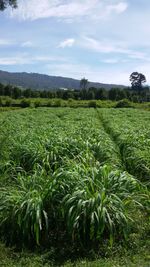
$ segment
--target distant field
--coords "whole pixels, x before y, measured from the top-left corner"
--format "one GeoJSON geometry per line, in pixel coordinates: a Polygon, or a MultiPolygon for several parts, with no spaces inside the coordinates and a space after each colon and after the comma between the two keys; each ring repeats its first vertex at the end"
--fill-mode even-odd
{"type": "MultiPolygon", "coordinates": [[[[126,247],[126,250],[137,251],[142,245],[146,250],[148,240],[149,224],[148,218],[149,206],[150,150],[150,112],[137,109],[131,109],[77,108],[42,108],[38,108],[13,110],[0,113],[0,210],[0,232],[2,241],[19,248],[26,247],[30,249],[34,247],[41,247],[45,249],[55,247],[55,251],[65,250],[60,256],[70,260],[73,254],[86,255],[86,251],[96,250],[99,256],[107,256],[107,252],[120,247],[126,247]]],[[[112,266],[108,265],[86,265],[89,266],[112,266]]],[[[115,266],[127,266],[125,265],[111,265],[115,266]]]]}

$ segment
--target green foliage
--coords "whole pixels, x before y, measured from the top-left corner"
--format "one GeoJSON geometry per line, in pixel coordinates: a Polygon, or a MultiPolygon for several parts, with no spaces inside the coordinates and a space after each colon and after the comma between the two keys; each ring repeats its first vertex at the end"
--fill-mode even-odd
{"type": "Polygon", "coordinates": [[[4,106],[3,105],[2,98],[0,96],[0,107],[4,106]]]}
{"type": "Polygon", "coordinates": [[[14,8],[18,7],[17,6],[17,0],[0,0],[0,11],[6,10],[5,9],[9,6],[10,6],[14,8]]]}
{"type": "Polygon", "coordinates": [[[131,82],[132,88],[133,90],[137,90],[137,91],[142,89],[142,84],[146,82],[146,78],[145,75],[141,74],[143,73],[133,72],[130,76],[130,78],[129,78],[131,82]]]}
{"type": "Polygon", "coordinates": [[[40,232],[43,228],[48,226],[48,222],[47,215],[43,207],[43,203],[44,193],[39,176],[34,174],[34,176],[28,176],[24,177],[19,174],[16,179],[16,184],[17,185],[5,188],[2,188],[0,192],[1,210],[1,216],[0,214],[1,221],[0,226],[1,224],[1,229],[5,230],[6,224],[8,228],[8,233],[12,239],[11,242],[14,242],[22,236],[22,242],[28,241],[28,242],[32,241],[32,238],[35,239],[37,244],[39,244],[40,232]]]}
{"type": "Polygon", "coordinates": [[[115,107],[118,108],[128,108],[132,107],[132,106],[131,102],[126,99],[124,99],[119,101],[118,101],[115,107]]]}
{"type": "Polygon", "coordinates": [[[88,79],[82,78],[80,82],[80,89],[82,90],[86,90],[88,86],[88,82],[89,84],[88,79]]]}
{"type": "Polygon", "coordinates": [[[123,236],[126,238],[128,233],[131,218],[129,214],[129,207],[134,204],[141,205],[140,201],[140,197],[137,193],[139,186],[139,184],[137,180],[126,173],[122,173],[119,171],[113,171],[107,166],[103,166],[97,173],[93,174],[93,177],[89,177],[81,182],[75,189],[73,194],[68,194],[64,199],[64,213],[66,214],[66,218],[68,230],[71,234],[73,239],[78,239],[82,242],[88,243],[95,239],[99,240],[107,234],[110,240],[110,244],[112,245],[114,239],[123,236]]]}
{"type": "Polygon", "coordinates": [[[22,99],[20,103],[20,105],[23,109],[24,108],[30,107],[30,103],[31,105],[30,100],[24,99],[22,99]]]}
{"type": "Polygon", "coordinates": [[[53,102],[53,106],[56,107],[61,107],[62,106],[62,102],[61,99],[57,99],[53,102]]]}
{"type": "Polygon", "coordinates": [[[40,100],[36,100],[34,103],[34,107],[37,108],[41,106],[42,104],[40,100]]]}
{"type": "Polygon", "coordinates": [[[4,112],[0,114],[0,188],[0,235],[8,243],[14,243],[27,246],[39,244],[45,247],[50,245],[52,238],[56,241],[65,240],[71,244],[86,244],[96,246],[103,243],[111,245],[130,237],[130,231],[137,232],[137,214],[141,213],[145,221],[149,204],[147,188],[137,180],[148,178],[149,174],[149,112],[132,109],[100,109],[80,108],[76,109],[70,108],[41,108],[39,109],[22,109],[12,112],[4,112]]]}
{"type": "Polygon", "coordinates": [[[5,106],[8,107],[10,107],[12,104],[12,99],[11,98],[7,98],[5,102],[5,106]]]}
{"type": "Polygon", "coordinates": [[[50,99],[47,103],[47,107],[52,107],[52,101],[50,99]]]}
{"type": "Polygon", "coordinates": [[[96,101],[92,100],[90,102],[89,100],[88,106],[91,107],[96,108],[97,106],[97,105],[96,101]]]}
{"type": "Polygon", "coordinates": [[[139,179],[143,181],[149,181],[150,175],[150,158],[148,150],[149,144],[150,146],[149,133],[150,129],[149,125],[149,113],[141,110],[133,110],[135,109],[127,110],[129,109],[121,110],[108,110],[104,112],[102,117],[103,119],[103,123],[107,132],[109,132],[112,137],[119,148],[122,160],[124,165],[129,172],[134,175],[139,179]]]}
{"type": "Polygon", "coordinates": [[[50,267],[54,266],[75,267],[73,266],[80,267],[113,267],[111,266],[123,267],[127,266],[134,267],[140,266],[145,267],[149,265],[149,249],[148,244],[143,246],[139,247],[138,251],[124,249],[119,247],[114,248],[116,249],[114,253],[109,250],[106,257],[101,257],[100,255],[94,254],[93,250],[91,251],[84,257],[81,255],[78,259],[77,254],[73,254],[72,258],[67,257],[67,259],[60,255],[63,251],[62,247],[58,250],[52,247],[47,251],[40,251],[40,253],[36,252],[32,252],[24,250],[22,252],[16,251],[16,249],[6,247],[2,244],[0,244],[0,252],[1,266],[6,267],[19,267],[23,266],[28,267],[50,267]],[[58,258],[56,258],[59,257],[59,261],[58,258]]]}

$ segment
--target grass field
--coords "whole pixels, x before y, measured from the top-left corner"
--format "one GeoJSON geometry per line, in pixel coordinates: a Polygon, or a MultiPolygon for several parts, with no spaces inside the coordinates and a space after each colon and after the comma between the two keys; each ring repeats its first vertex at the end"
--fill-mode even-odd
{"type": "Polygon", "coordinates": [[[149,199],[150,159],[150,115],[149,111],[130,109],[57,108],[48,108],[29,108],[0,112],[0,226],[1,242],[14,247],[18,252],[8,249],[1,245],[0,254],[3,261],[2,266],[52,266],[47,264],[69,261],[63,266],[148,266],[149,222],[149,199]],[[18,250],[22,251],[26,248],[33,254],[21,254],[18,250]],[[76,260],[83,257],[83,260],[73,265],[70,260],[76,260]],[[42,259],[35,251],[42,254],[42,259]],[[33,259],[31,264],[29,257],[33,259]],[[15,257],[19,257],[18,262],[15,257]]]}

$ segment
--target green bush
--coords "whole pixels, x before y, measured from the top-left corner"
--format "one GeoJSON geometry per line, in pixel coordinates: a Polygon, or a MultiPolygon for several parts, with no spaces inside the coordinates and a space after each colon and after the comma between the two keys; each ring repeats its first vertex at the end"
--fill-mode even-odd
{"type": "Polygon", "coordinates": [[[20,106],[23,108],[30,107],[31,104],[30,100],[24,99],[22,99],[21,103],[20,101],[20,106]]]}
{"type": "Polygon", "coordinates": [[[115,107],[116,108],[128,108],[132,107],[131,102],[126,99],[125,99],[118,101],[115,107]]]}
{"type": "Polygon", "coordinates": [[[2,107],[3,106],[2,99],[0,96],[0,107],[2,107]]]}
{"type": "Polygon", "coordinates": [[[12,104],[12,99],[8,98],[7,100],[6,98],[5,105],[6,107],[10,107],[12,104]]]}
{"type": "Polygon", "coordinates": [[[41,106],[42,104],[40,100],[36,100],[34,103],[34,107],[37,108],[41,106]]]}
{"type": "Polygon", "coordinates": [[[52,101],[50,99],[47,103],[47,107],[52,107],[53,105],[52,106],[52,101]]]}
{"type": "Polygon", "coordinates": [[[61,99],[56,99],[53,104],[54,107],[61,107],[62,106],[62,102],[61,99]]]}
{"type": "Polygon", "coordinates": [[[95,100],[92,100],[88,102],[88,107],[91,107],[96,108],[97,106],[97,104],[95,100]]]}

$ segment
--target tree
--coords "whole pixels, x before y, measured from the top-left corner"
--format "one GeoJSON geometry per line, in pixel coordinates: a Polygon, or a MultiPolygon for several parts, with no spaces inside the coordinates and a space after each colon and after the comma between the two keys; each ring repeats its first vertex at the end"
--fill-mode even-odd
{"type": "Polygon", "coordinates": [[[11,8],[16,8],[17,6],[17,0],[0,0],[0,11],[6,10],[5,9],[9,6],[13,7],[11,8]]]}
{"type": "MultiPolygon", "coordinates": [[[[23,96],[27,98],[30,98],[32,93],[32,90],[29,88],[25,89],[23,92],[23,96]]],[[[42,90],[42,92],[43,92],[43,91],[42,90]]]]}
{"type": "Polygon", "coordinates": [[[130,76],[130,78],[129,78],[131,82],[132,88],[134,90],[141,91],[142,87],[142,84],[146,82],[146,78],[144,74],[136,72],[133,72],[130,76]]]}
{"type": "Polygon", "coordinates": [[[104,100],[108,98],[108,92],[103,88],[98,88],[96,91],[96,99],[104,100]]]}
{"type": "Polygon", "coordinates": [[[20,97],[21,97],[22,92],[20,88],[18,87],[14,87],[13,90],[13,96],[16,100],[17,99],[20,97]]]}
{"type": "Polygon", "coordinates": [[[0,84],[0,96],[4,95],[4,87],[5,87],[1,82],[0,84]]]}
{"type": "Polygon", "coordinates": [[[4,89],[4,95],[7,96],[12,96],[12,93],[13,89],[12,85],[8,84],[7,84],[4,89]]]}
{"type": "Polygon", "coordinates": [[[85,90],[87,89],[88,85],[88,79],[82,78],[80,82],[80,89],[85,90]]]}
{"type": "Polygon", "coordinates": [[[109,100],[115,101],[118,100],[118,93],[119,89],[117,88],[111,88],[108,93],[108,96],[109,100]]]}

